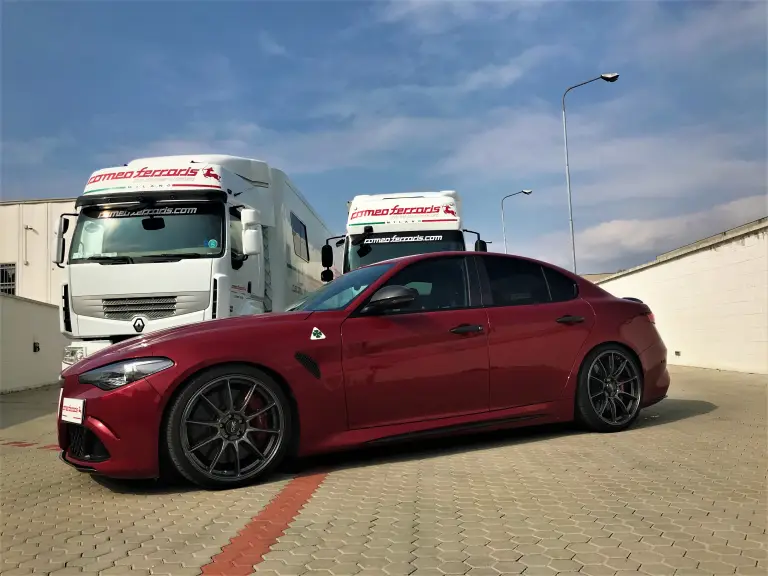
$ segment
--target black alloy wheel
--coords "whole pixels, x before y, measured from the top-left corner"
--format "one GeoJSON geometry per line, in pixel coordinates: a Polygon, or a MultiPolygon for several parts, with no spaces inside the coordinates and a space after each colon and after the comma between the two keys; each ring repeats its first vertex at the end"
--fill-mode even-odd
{"type": "Polygon", "coordinates": [[[643,376],[640,366],[630,353],[621,346],[610,344],[597,347],[585,359],[580,370],[576,401],[576,419],[593,431],[604,432],[611,432],[623,430],[631,426],[638,417],[643,396],[643,376]]]}
{"type": "Polygon", "coordinates": [[[290,444],[293,419],[292,408],[281,386],[265,373],[250,366],[219,366],[195,376],[172,402],[164,432],[165,442],[170,460],[181,475],[198,485],[210,488],[224,488],[244,485],[266,477],[283,459],[290,444]]]}

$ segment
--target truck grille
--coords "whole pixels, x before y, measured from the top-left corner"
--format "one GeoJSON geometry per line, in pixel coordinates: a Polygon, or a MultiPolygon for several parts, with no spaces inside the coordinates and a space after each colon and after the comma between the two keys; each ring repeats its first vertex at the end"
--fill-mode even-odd
{"type": "Polygon", "coordinates": [[[165,296],[167,297],[110,298],[102,300],[104,317],[108,319],[119,320],[130,320],[139,315],[151,320],[170,317],[175,315],[176,311],[177,298],[174,296],[165,296]]]}

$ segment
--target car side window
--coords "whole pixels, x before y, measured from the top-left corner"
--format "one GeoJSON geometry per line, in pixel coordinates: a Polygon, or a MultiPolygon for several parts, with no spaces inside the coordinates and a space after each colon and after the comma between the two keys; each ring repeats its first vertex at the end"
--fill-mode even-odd
{"type": "Polygon", "coordinates": [[[542,267],[544,272],[551,296],[552,302],[562,302],[574,299],[578,296],[578,287],[577,283],[559,272],[545,266],[542,267]]]}
{"type": "Polygon", "coordinates": [[[468,285],[466,263],[463,257],[455,258],[432,258],[417,262],[405,268],[393,276],[385,285],[398,285],[416,289],[419,294],[415,301],[409,306],[391,311],[395,313],[420,312],[427,312],[467,308],[469,304],[468,285]]]}
{"type": "Polygon", "coordinates": [[[542,267],[532,262],[506,257],[485,256],[483,259],[490,287],[492,306],[509,306],[541,304],[552,302],[542,267]]]}

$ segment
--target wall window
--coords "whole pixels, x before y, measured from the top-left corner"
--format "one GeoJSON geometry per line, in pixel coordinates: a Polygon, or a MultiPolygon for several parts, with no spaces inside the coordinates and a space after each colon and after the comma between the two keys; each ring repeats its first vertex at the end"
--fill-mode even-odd
{"type": "Polygon", "coordinates": [[[0,264],[0,294],[12,295],[16,294],[16,264],[0,264]]]}
{"type": "Polygon", "coordinates": [[[304,224],[295,214],[291,213],[291,221],[293,241],[294,250],[295,254],[305,261],[309,262],[309,256],[307,234],[306,226],[304,224]]]}
{"type": "Polygon", "coordinates": [[[413,264],[403,269],[386,282],[386,285],[398,285],[416,289],[419,295],[411,305],[394,312],[427,312],[468,308],[469,302],[465,258],[440,258],[424,260],[413,264]]]}
{"type": "Polygon", "coordinates": [[[487,272],[492,299],[492,305],[499,306],[531,305],[551,302],[549,289],[541,266],[532,262],[506,257],[483,256],[483,260],[487,272]]]}

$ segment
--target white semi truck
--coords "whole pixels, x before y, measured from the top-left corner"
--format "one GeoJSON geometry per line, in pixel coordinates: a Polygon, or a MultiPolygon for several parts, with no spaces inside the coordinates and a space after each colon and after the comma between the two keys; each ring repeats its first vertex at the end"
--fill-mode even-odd
{"type": "Polygon", "coordinates": [[[322,269],[320,251],[331,232],[284,172],[261,161],[226,155],[186,155],[135,159],[126,165],[98,170],[90,176],[82,196],[75,201],[79,213],[61,215],[56,236],[55,264],[66,268],[66,280],[62,283],[61,331],[73,341],[64,351],[63,367],[110,345],[147,332],[200,321],[281,310],[322,284],[318,280],[322,269]],[[68,252],[64,237],[72,218],[75,223],[68,252]]]}
{"type": "Polygon", "coordinates": [[[477,235],[473,250],[487,251],[486,242],[481,239],[479,233],[462,228],[462,216],[460,195],[456,191],[414,192],[356,196],[349,203],[346,235],[328,238],[322,249],[322,264],[325,269],[321,274],[321,279],[325,282],[331,281],[337,273],[332,269],[334,264],[334,251],[330,241],[336,240],[335,247],[343,247],[342,273],[373,263],[393,258],[422,253],[466,250],[464,232],[477,235]]]}

